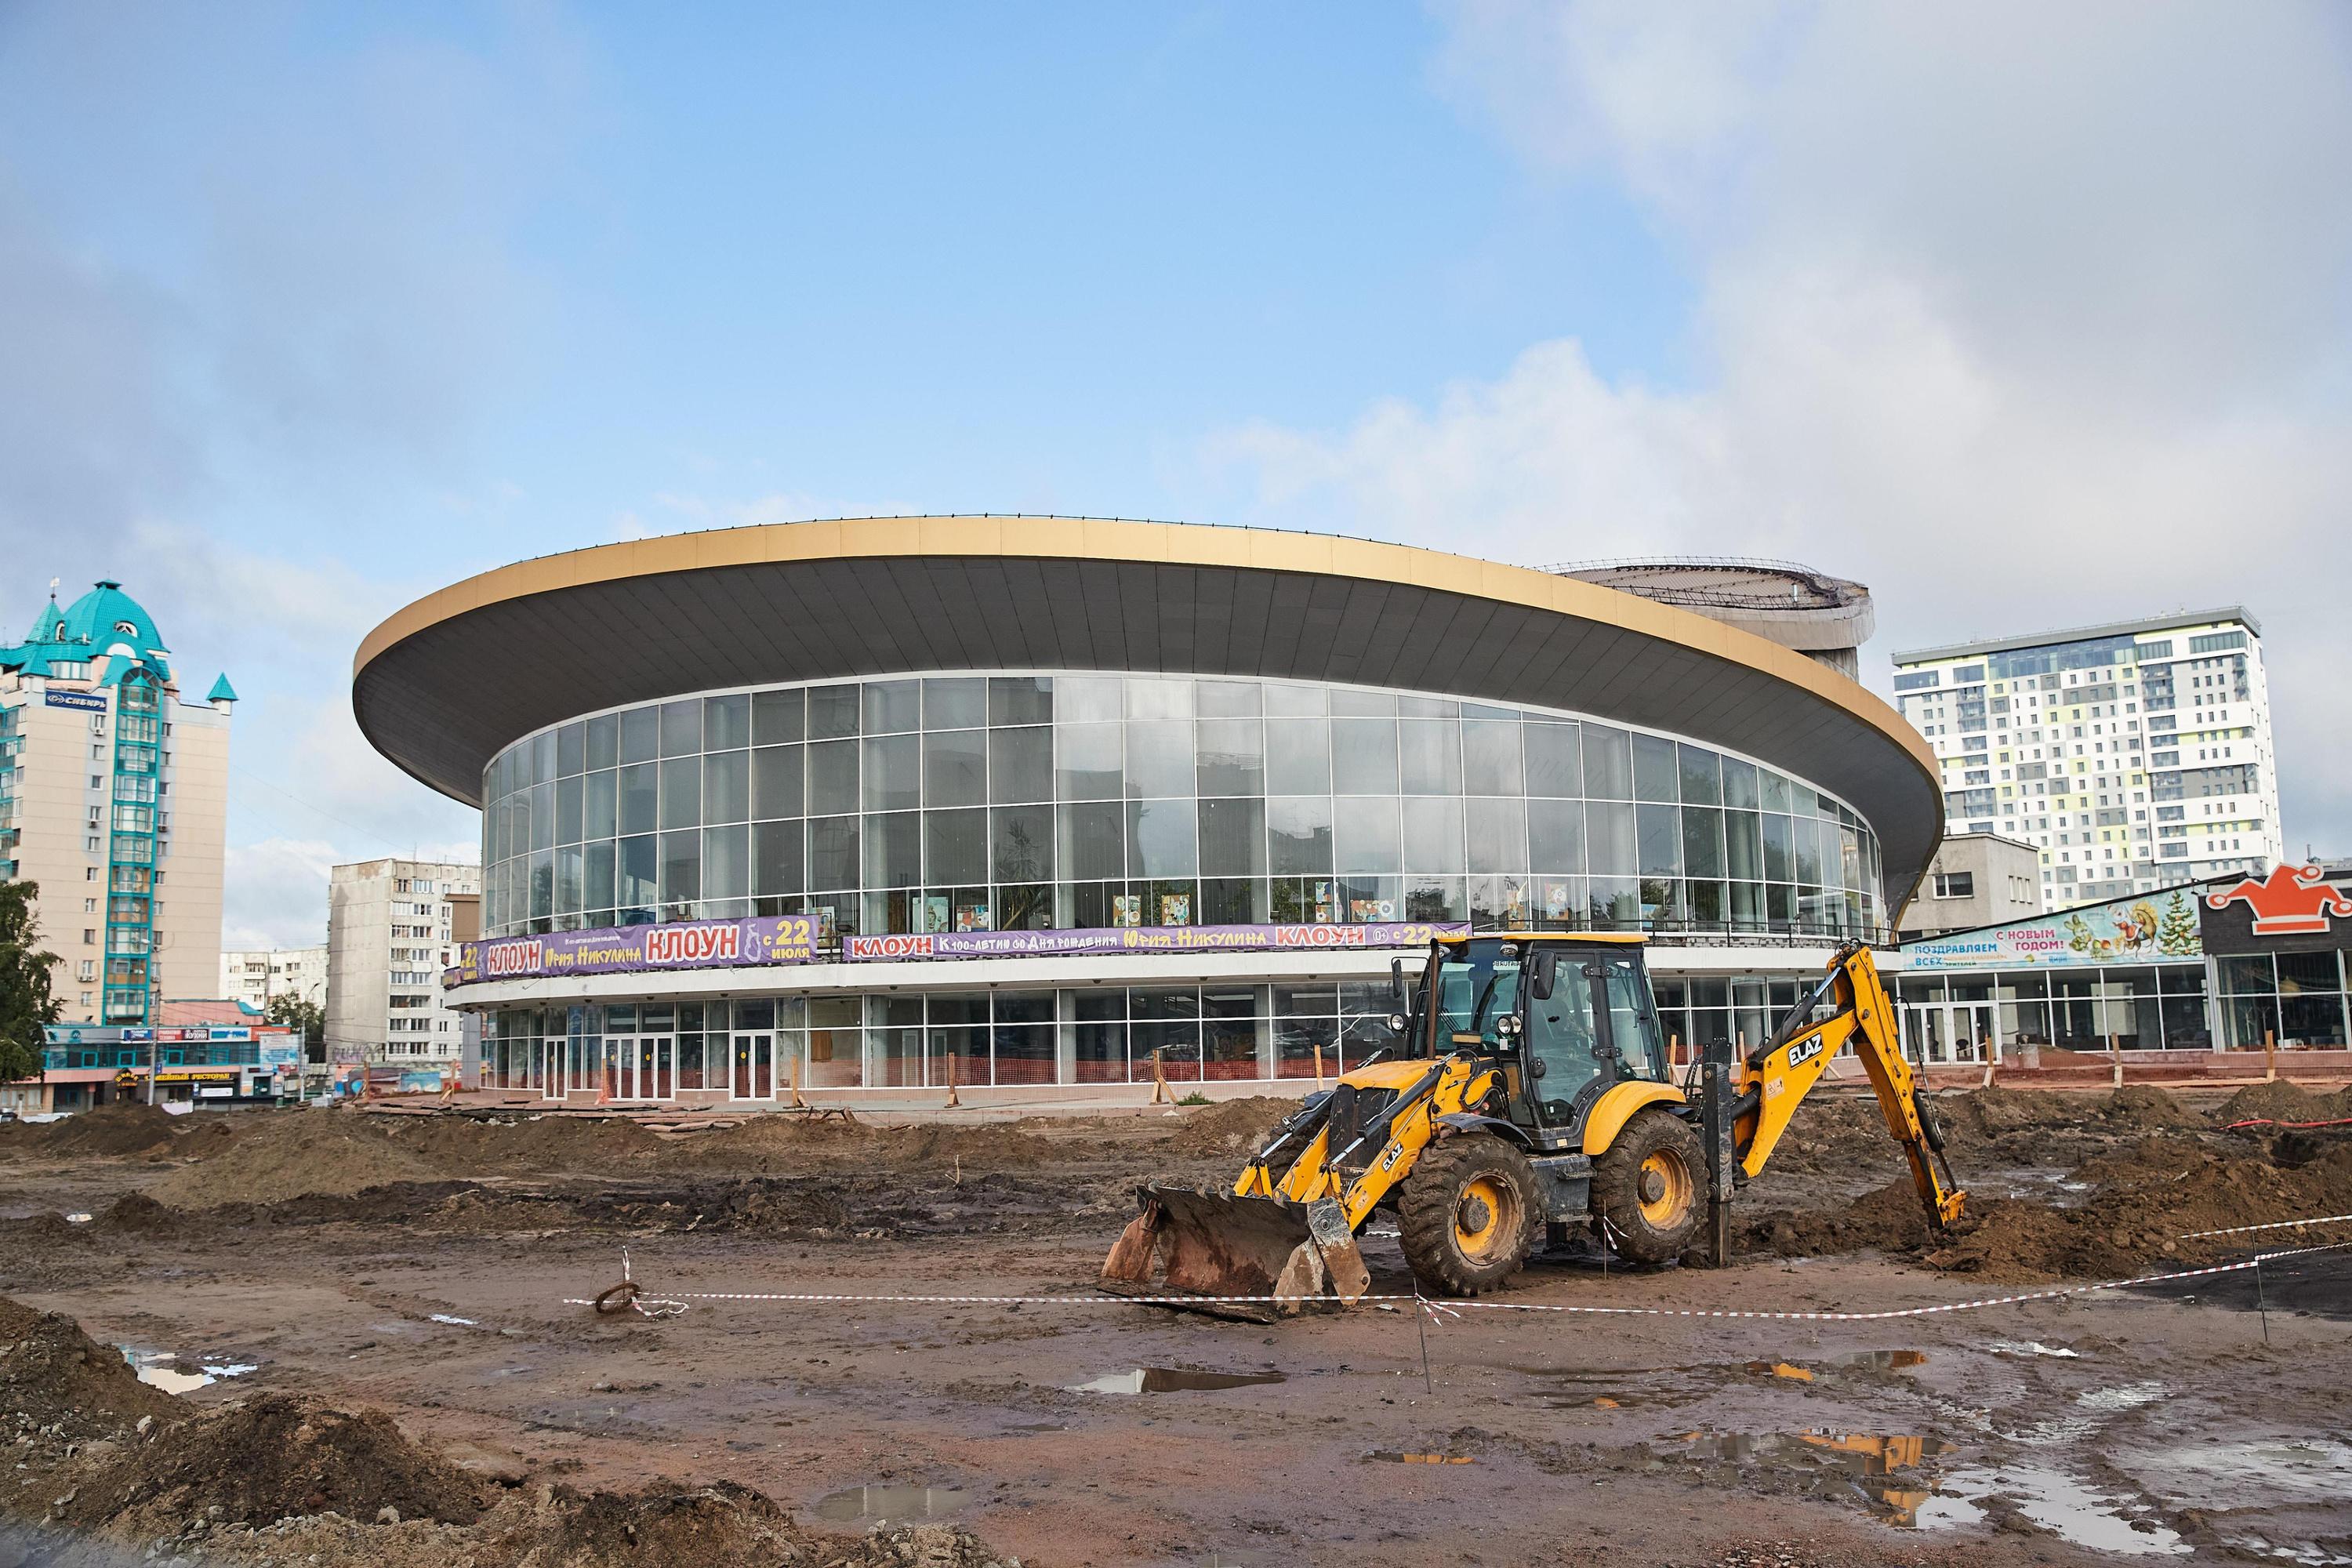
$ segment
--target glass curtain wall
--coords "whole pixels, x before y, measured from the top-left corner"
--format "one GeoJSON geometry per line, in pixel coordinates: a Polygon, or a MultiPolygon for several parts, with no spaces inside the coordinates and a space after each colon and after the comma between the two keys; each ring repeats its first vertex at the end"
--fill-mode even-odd
{"type": "Polygon", "coordinates": [[[1317,921],[1465,921],[1483,926],[1881,935],[1877,839],[1850,808],[1797,779],[1708,748],[1570,715],[1330,684],[1066,674],[911,678],[692,697],[599,715],[530,737],[499,755],[485,773],[485,931],[496,935],[681,920],[815,912],[827,942],[845,933],[1317,921]]]}

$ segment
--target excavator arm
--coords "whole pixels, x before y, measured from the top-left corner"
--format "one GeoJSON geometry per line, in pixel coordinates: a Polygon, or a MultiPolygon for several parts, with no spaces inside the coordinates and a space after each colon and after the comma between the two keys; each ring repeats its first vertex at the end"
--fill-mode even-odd
{"type": "Polygon", "coordinates": [[[1799,1107],[1840,1050],[1852,1044],[1860,1057],[1888,1130],[1906,1152],[1917,1192],[1934,1226],[1940,1228],[1959,1215],[1966,1194],[1957,1187],[1943,1152],[1943,1134],[1922,1094],[1920,1080],[1902,1054],[1895,1014],[1868,945],[1852,943],[1841,949],[1822,984],[1786,1016],[1770,1039],[1748,1056],[1733,1128],[1734,1152],[1746,1177],[1760,1174],[1799,1107]],[[1835,1012],[1823,1021],[1811,1019],[1822,1003],[1834,999],[1835,1012]]]}

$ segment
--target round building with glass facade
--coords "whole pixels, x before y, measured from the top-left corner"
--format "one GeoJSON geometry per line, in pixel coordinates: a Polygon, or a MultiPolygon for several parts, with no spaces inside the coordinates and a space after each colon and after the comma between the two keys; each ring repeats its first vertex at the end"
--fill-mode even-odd
{"type": "Polygon", "coordinates": [[[1906,723],[1835,670],[1743,630],[1585,581],[1400,546],[1245,530],[1066,519],[930,518],[787,524],[599,547],[486,573],[408,607],[369,636],[356,661],[354,707],[371,742],[421,781],[483,810],[483,935],[446,976],[456,1005],[483,1016],[485,1076],[496,1087],[629,1101],[773,1101],[799,1091],[1041,1090],[1151,1080],[1250,1083],[1327,1075],[1386,1041],[1388,963],[1444,928],[1650,931],[1665,1030],[1688,1041],[1760,1036],[1765,1013],[1840,941],[1885,935],[1941,833],[1935,766],[1906,723]]]}

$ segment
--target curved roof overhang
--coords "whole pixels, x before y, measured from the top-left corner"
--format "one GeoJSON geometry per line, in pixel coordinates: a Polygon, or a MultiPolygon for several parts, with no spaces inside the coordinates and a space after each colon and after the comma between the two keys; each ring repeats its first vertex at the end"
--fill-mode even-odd
{"type": "Polygon", "coordinates": [[[1477,700],[1576,710],[1717,744],[1770,763],[1839,795],[1869,820],[1880,836],[1889,910],[1899,912],[1926,868],[1944,827],[1939,771],[1927,743],[1892,708],[1857,684],[1798,653],[1693,613],[1564,576],[1405,546],[1250,529],[1101,520],[981,516],[853,520],[750,527],[604,545],[520,563],[474,576],[405,606],[366,636],[353,663],[354,715],[371,744],[418,780],[478,806],[481,772],[497,751],[526,733],[581,713],[709,689],[952,668],[1082,668],[1305,679],[1438,691],[1477,700]]]}

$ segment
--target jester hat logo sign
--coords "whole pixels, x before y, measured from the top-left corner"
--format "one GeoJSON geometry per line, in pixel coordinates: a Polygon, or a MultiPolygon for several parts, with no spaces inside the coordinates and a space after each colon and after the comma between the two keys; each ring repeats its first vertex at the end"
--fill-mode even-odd
{"type": "Polygon", "coordinates": [[[2322,869],[2317,864],[2296,867],[2281,863],[2262,881],[2246,878],[2230,889],[2206,895],[2207,907],[2221,911],[2234,902],[2244,901],[2252,915],[2252,931],[2254,935],[2320,934],[2328,931],[2330,918],[2352,916],[2352,899],[2325,880],[2322,869]]]}

